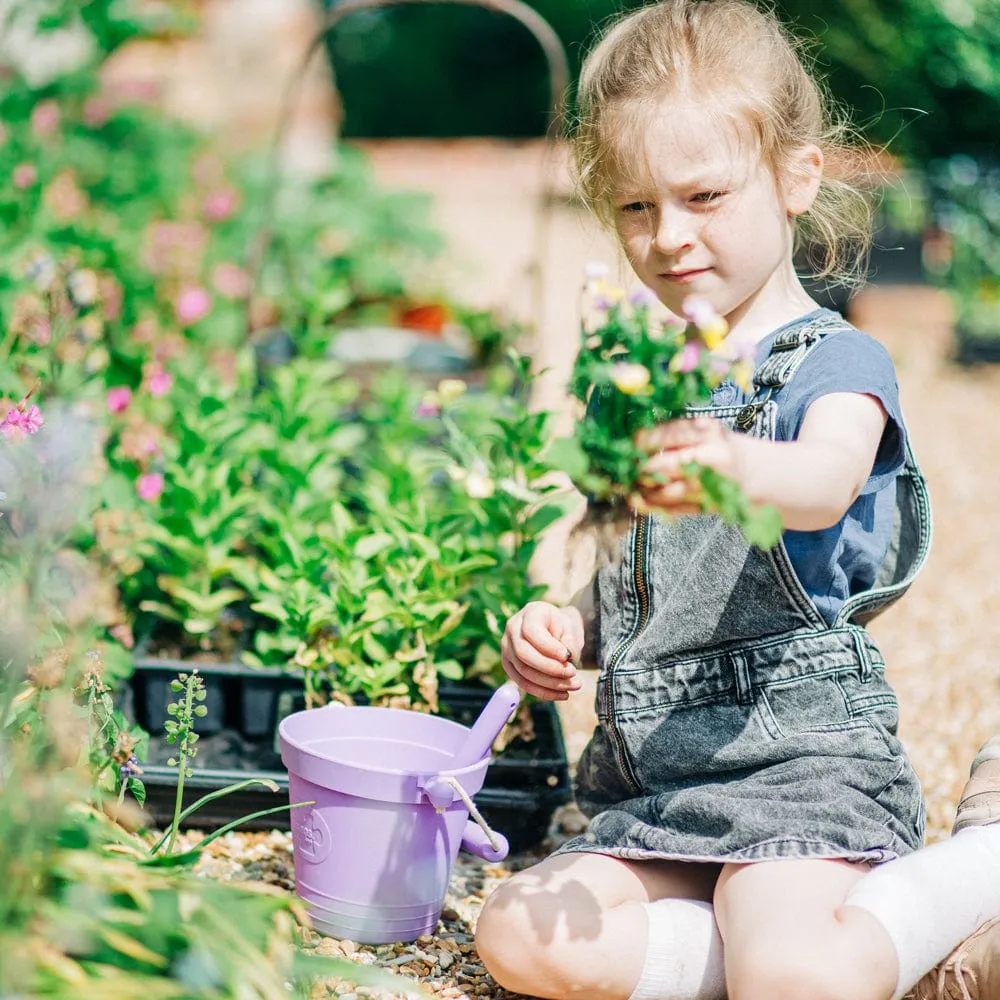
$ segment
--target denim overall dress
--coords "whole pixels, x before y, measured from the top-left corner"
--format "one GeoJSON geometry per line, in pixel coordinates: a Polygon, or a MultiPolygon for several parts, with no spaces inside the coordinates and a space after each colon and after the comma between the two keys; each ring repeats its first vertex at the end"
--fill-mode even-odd
{"type": "MultiPolygon", "coordinates": [[[[919,847],[926,817],[919,782],[896,736],[899,704],[885,677],[885,661],[863,625],[904,592],[926,557],[930,539],[930,513],[925,484],[907,444],[906,464],[896,478],[896,507],[892,540],[871,589],[851,595],[830,627],[799,583],[783,543],[764,553],[714,516],[636,517],[624,541],[622,560],[603,568],[595,578],[598,726],[577,767],[576,800],[592,820],[587,832],[561,845],[559,852],[597,852],[625,858],[747,862],[806,857],[885,862],[919,847]]],[[[700,407],[691,414],[713,416],[750,435],[774,439],[781,391],[816,344],[846,327],[833,313],[779,331],[767,359],[756,369],[749,401],[740,405],[700,407]]]]}

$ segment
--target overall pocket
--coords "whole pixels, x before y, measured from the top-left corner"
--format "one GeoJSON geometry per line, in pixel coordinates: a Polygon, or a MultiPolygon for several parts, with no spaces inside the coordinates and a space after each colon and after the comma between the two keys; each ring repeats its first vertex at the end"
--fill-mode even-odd
{"type": "Polygon", "coordinates": [[[764,728],[773,739],[780,740],[803,736],[847,733],[861,729],[871,729],[871,724],[864,711],[854,709],[847,690],[853,677],[861,684],[855,668],[841,672],[772,681],[757,688],[755,695],[755,703],[764,728]]]}

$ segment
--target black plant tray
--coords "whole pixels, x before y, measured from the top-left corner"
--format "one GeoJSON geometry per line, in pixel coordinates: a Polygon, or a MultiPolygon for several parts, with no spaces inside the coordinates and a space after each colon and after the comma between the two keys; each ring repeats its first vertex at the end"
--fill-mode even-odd
{"type": "MultiPolygon", "coordinates": [[[[147,791],[146,809],[160,827],[172,819],[176,789],[176,770],[165,764],[175,749],[162,738],[167,704],[177,698],[169,690],[169,682],[178,672],[189,672],[196,667],[206,683],[208,716],[197,721],[198,753],[191,765],[194,774],[185,781],[184,806],[210,791],[250,778],[267,778],[279,786],[279,794],[257,785],[223,797],[206,805],[190,818],[190,826],[209,831],[251,813],[287,802],[288,781],[277,743],[277,723],[285,716],[304,707],[302,678],[281,670],[249,668],[237,663],[205,663],[136,656],[134,673],[121,690],[120,705],[126,716],[149,732],[150,740],[142,777],[147,791]]],[[[565,746],[559,717],[552,702],[533,702],[531,709],[535,740],[516,739],[489,765],[485,783],[474,799],[487,822],[507,837],[513,852],[535,848],[546,835],[555,809],[569,801],[572,794],[565,746]]],[[[465,725],[472,724],[492,692],[483,685],[450,685],[440,690],[441,714],[465,725]]],[[[290,815],[286,810],[240,826],[244,830],[289,829],[290,815]]]]}
{"type": "Polygon", "coordinates": [[[956,331],[956,359],[960,364],[969,365],[988,363],[995,364],[1000,362],[1000,330],[993,336],[975,335],[959,325],[956,331]]]}

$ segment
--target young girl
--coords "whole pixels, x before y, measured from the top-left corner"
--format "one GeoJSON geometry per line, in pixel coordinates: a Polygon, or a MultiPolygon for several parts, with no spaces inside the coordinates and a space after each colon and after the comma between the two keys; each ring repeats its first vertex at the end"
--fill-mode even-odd
{"type": "Polygon", "coordinates": [[[862,200],[845,178],[853,155],[840,144],[820,94],[775,18],[742,0],[663,0],[619,20],[590,55],[582,72],[576,154],[584,196],[612,224],[635,274],[675,313],[695,293],[729,319],[729,350],[755,345],[757,365],[750,394],[724,382],[705,411],[658,427],[641,439],[660,482],[643,491],[639,505],[672,515],[637,514],[620,563],[599,570],[593,589],[592,629],[580,608],[531,603],[508,622],[502,646],[506,672],[530,693],[557,700],[580,688],[574,666],[585,652],[598,663],[598,727],[577,768],[578,801],[592,819],[588,832],[496,891],[483,908],[475,938],[483,962],[502,986],[534,997],[609,1000],[730,996],[731,1000],[887,1000],[899,997],[961,940],[1000,911],[1000,825],[980,826],[920,852],[925,813],[918,782],[896,735],[897,702],[884,677],[884,660],[863,625],[904,591],[926,556],[930,529],[925,485],[909,450],[892,363],[883,348],[810,299],[792,268],[794,236],[800,228],[829,246],[828,271],[865,244],[867,219],[862,200]],[[763,553],[712,516],[681,516],[697,511],[680,467],[693,459],[734,477],[751,498],[779,506],[786,529],[782,545],[763,553]]]}

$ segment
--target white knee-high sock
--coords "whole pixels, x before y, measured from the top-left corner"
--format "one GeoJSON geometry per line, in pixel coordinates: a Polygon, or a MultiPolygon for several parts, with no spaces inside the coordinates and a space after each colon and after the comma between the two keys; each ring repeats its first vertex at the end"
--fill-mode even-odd
{"type": "Polygon", "coordinates": [[[859,907],[872,914],[888,932],[896,951],[899,964],[899,978],[893,1000],[898,1000],[928,971],[949,954],[956,945],[987,920],[1000,915],[1000,824],[966,829],[948,840],[923,848],[908,856],[879,866],[858,881],[848,894],[845,905],[859,907]]]}
{"type": "Polygon", "coordinates": [[[647,944],[642,974],[629,1000],[724,1000],[726,993],[722,943],[711,903],[692,900],[667,898],[644,904],[648,922],[647,944]]]}

